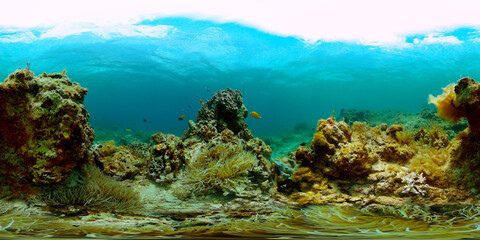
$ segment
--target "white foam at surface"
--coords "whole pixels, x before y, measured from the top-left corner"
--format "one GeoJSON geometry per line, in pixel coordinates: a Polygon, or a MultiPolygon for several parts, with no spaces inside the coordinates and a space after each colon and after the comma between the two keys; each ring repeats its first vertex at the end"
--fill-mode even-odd
{"type": "MultiPolygon", "coordinates": [[[[477,12],[480,6],[480,1],[468,0],[447,1],[443,0],[406,0],[396,1],[374,0],[298,0],[294,1],[276,0],[202,0],[175,0],[164,1],[142,0],[129,1],[95,0],[70,1],[54,0],[38,1],[32,0],[22,0],[20,4],[14,1],[1,1],[0,6],[3,10],[0,16],[0,27],[34,27],[71,26],[78,31],[88,31],[89,26],[100,35],[109,37],[112,33],[112,26],[119,28],[120,34],[133,34],[132,25],[146,19],[159,17],[178,16],[192,17],[196,19],[214,20],[220,22],[236,22],[252,26],[267,32],[285,36],[296,36],[310,42],[321,40],[332,41],[354,41],[367,44],[404,42],[404,37],[408,34],[437,31],[461,26],[480,27],[480,19],[477,12]]],[[[52,31],[47,36],[51,37],[60,36],[70,33],[75,34],[75,31],[52,31]]],[[[144,33],[158,34],[156,30],[146,29],[144,33]]]]}

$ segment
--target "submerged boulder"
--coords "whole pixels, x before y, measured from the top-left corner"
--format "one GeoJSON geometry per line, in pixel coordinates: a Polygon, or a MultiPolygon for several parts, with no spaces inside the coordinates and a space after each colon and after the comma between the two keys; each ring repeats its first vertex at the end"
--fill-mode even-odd
{"type": "Polygon", "coordinates": [[[226,129],[230,130],[237,134],[246,129],[247,125],[244,120],[248,115],[248,110],[243,104],[243,98],[241,92],[238,90],[233,90],[229,88],[225,90],[217,91],[212,98],[202,103],[202,106],[198,113],[196,120],[198,129],[210,129],[214,128],[219,133],[226,129]]]}
{"type": "Polygon", "coordinates": [[[15,70],[0,86],[0,147],[0,195],[26,197],[35,193],[37,187],[46,186],[51,184],[64,182],[75,167],[79,164],[88,161],[90,145],[94,138],[94,132],[88,121],[89,115],[83,103],[84,97],[87,93],[87,89],[83,88],[77,83],[72,83],[65,73],[49,74],[44,73],[36,77],[30,68],[15,70]]]}

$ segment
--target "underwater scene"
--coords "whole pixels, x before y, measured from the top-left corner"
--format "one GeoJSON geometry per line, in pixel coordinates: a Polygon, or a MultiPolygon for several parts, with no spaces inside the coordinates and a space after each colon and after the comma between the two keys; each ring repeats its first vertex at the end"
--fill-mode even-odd
{"type": "MultiPolygon", "coordinates": [[[[480,81],[480,41],[480,23],[450,25],[419,31],[405,31],[393,38],[369,38],[366,31],[352,37],[324,37],[290,34],[242,20],[191,14],[155,14],[128,20],[119,19],[98,23],[77,21],[41,22],[50,10],[32,2],[32,7],[21,10],[13,3],[0,19],[0,93],[0,238],[36,239],[41,238],[160,239],[255,239],[397,239],[401,238],[480,239],[480,81]],[[22,26],[18,14],[33,15],[22,26]]],[[[89,0],[86,7],[58,13],[60,19],[76,19],[73,14],[94,4],[89,0]]],[[[116,7],[107,4],[91,11],[98,13],[116,7]]],[[[253,17],[256,10],[239,8],[253,17]]],[[[189,9],[181,0],[176,7],[189,9]]],[[[317,27],[326,32],[326,24],[317,27]]],[[[245,6],[253,6],[251,1],[245,1],[245,6]]]]}

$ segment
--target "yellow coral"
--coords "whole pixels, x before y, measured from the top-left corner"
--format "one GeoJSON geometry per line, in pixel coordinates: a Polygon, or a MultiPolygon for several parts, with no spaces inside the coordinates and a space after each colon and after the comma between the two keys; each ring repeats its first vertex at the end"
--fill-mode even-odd
{"type": "Polygon", "coordinates": [[[448,167],[449,157],[450,157],[448,148],[435,149],[435,148],[428,146],[427,147],[420,149],[418,153],[410,160],[408,165],[411,171],[418,173],[423,173],[427,178],[434,186],[438,186],[445,187],[448,185],[447,181],[448,177],[446,173],[448,167]]]}
{"type": "Polygon", "coordinates": [[[456,123],[460,120],[463,115],[461,111],[455,106],[453,102],[456,96],[455,90],[455,84],[451,84],[444,88],[443,89],[443,94],[436,97],[429,95],[429,103],[432,103],[436,105],[438,113],[436,115],[440,117],[444,118],[452,122],[452,123],[456,123]]]}

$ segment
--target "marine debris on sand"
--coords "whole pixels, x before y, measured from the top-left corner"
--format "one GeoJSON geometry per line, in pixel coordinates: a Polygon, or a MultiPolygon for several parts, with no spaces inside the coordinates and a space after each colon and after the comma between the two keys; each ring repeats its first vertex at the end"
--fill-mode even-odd
{"type": "MultiPolygon", "coordinates": [[[[249,114],[239,90],[226,89],[216,92],[211,99],[203,102],[195,122],[190,119],[183,137],[161,133],[154,134],[150,142],[127,141],[119,142],[107,141],[92,143],[94,136],[83,101],[87,90],[70,81],[64,73],[35,75],[28,68],[15,71],[0,86],[0,176],[1,180],[0,221],[0,237],[18,236],[89,237],[124,236],[148,237],[164,235],[213,236],[278,236],[283,234],[303,236],[394,237],[471,237],[480,235],[480,206],[478,202],[480,181],[480,146],[478,122],[478,85],[473,79],[465,78],[446,88],[444,95],[430,100],[438,107],[438,115],[457,123],[463,116],[468,122],[461,131],[440,120],[429,110],[422,110],[420,116],[406,116],[422,124],[412,125],[406,122],[373,122],[375,113],[349,110],[342,111],[341,118],[332,117],[319,120],[310,140],[303,142],[295,138],[298,148],[276,159],[271,158],[272,150],[264,141],[255,137],[243,121],[249,114]]],[[[310,131],[309,124],[301,124],[297,130],[310,131]]]]}

